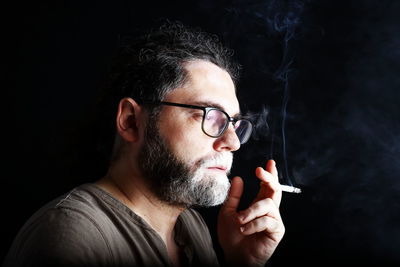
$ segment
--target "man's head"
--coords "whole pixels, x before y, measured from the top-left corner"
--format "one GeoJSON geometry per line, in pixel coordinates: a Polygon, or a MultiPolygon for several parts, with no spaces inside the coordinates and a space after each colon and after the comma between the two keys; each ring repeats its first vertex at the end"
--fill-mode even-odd
{"type": "MultiPolygon", "coordinates": [[[[192,29],[184,26],[180,23],[171,23],[167,22],[159,28],[141,34],[136,37],[129,37],[123,38],[115,56],[111,68],[109,78],[100,98],[101,106],[105,109],[105,114],[111,114],[107,117],[112,121],[116,113],[116,108],[120,100],[124,97],[130,97],[138,101],[161,101],[167,93],[177,88],[185,83],[187,76],[187,72],[183,66],[185,62],[197,60],[203,60],[211,62],[229,73],[234,82],[238,78],[239,66],[231,60],[232,50],[225,48],[218,40],[216,36],[203,32],[198,29],[192,29]]],[[[110,122],[111,128],[109,129],[116,130],[110,122]]]]}
{"type": "Polygon", "coordinates": [[[174,205],[218,205],[224,200],[229,187],[229,182],[226,177],[232,162],[232,152],[240,148],[240,141],[230,120],[239,114],[239,104],[236,97],[234,81],[237,76],[237,68],[230,60],[231,53],[218,42],[215,37],[199,31],[186,28],[179,24],[168,24],[125,45],[117,55],[108,91],[104,98],[108,103],[110,118],[114,119],[113,127],[117,132],[111,164],[123,157],[132,156],[132,164],[154,190],[160,199],[174,205]],[[217,116],[215,124],[221,125],[220,121],[225,119],[227,128],[220,131],[203,122],[207,119],[211,121],[217,116]],[[208,110],[191,106],[218,108],[224,112],[208,110]]]}

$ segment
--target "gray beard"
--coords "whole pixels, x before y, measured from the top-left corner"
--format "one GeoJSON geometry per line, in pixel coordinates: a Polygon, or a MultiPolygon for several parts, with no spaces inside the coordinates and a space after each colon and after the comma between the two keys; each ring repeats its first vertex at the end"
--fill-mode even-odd
{"type": "MultiPolygon", "coordinates": [[[[139,166],[151,189],[160,200],[170,205],[185,207],[196,206],[208,207],[222,204],[225,200],[230,187],[229,181],[227,177],[219,177],[205,173],[205,169],[203,165],[210,160],[210,157],[201,159],[196,162],[192,168],[186,163],[178,158],[169,148],[160,135],[156,124],[156,120],[153,116],[149,121],[148,125],[145,132],[145,137],[143,147],[139,154],[139,166]]],[[[232,161],[232,156],[229,151],[230,161],[230,165],[232,161]]]]}

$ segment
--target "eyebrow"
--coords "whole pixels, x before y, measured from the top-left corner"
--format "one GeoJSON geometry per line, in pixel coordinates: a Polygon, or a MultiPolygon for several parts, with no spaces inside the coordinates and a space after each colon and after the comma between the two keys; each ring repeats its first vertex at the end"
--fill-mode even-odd
{"type": "MultiPolygon", "coordinates": [[[[226,110],[219,104],[215,102],[211,101],[195,101],[190,103],[193,105],[195,105],[209,107],[217,108],[226,112],[226,110]]],[[[240,110],[239,113],[235,113],[232,117],[234,118],[240,116],[241,116],[240,110]]]]}

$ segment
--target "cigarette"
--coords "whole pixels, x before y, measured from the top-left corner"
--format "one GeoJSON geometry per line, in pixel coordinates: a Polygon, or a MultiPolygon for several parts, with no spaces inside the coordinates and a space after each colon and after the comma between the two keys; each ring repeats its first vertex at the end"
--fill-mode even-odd
{"type": "Polygon", "coordinates": [[[302,192],[300,188],[292,187],[294,186],[284,185],[279,185],[281,186],[281,190],[285,192],[294,193],[300,193],[302,192]]]}

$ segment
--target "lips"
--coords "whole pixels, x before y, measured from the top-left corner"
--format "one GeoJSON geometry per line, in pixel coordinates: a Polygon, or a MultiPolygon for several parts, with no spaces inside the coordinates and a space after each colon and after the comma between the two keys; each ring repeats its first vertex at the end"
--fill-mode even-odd
{"type": "Polygon", "coordinates": [[[206,169],[208,169],[220,171],[226,172],[227,171],[227,167],[223,166],[211,166],[206,169]]]}

